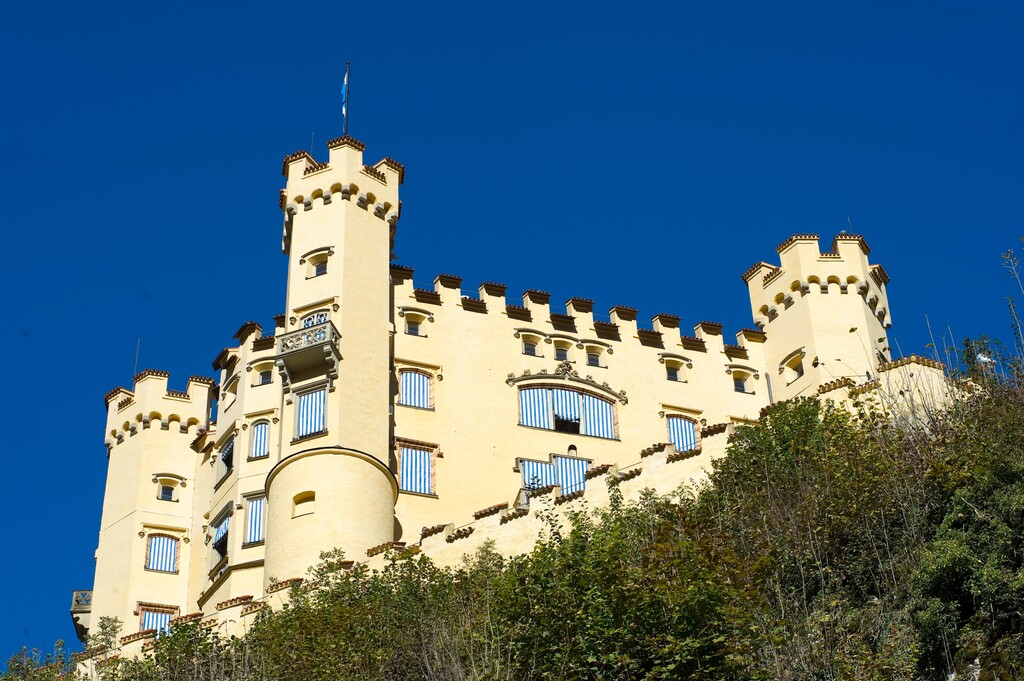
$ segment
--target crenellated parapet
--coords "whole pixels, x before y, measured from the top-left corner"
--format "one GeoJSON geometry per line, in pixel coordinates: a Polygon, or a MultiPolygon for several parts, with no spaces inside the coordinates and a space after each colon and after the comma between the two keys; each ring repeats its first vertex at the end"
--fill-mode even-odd
{"type": "Polygon", "coordinates": [[[328,161],[317,162],[309,152],[303,150],[287,155],[283,160],[282,173],[286,179],[286,185],[279,195],[279,203],[285,214],[282,250],[288,254],[291,243],[293,220],[296,215],[339,201],[347,201],[387,224],[393,232],[401,213],[398,188],[404,179],[405,167],[389,156],[372,165],[363,163],[364,144],[348,135],[328,141],[328,161]]]}
{"type": "Polygon", "coordinates": [[[871,250],[862,235],[842,233],[833,238],[829,251],[821,251],[817,234],[796,234],[785,240],[776,249],[781,259],[778,266],[762,261],[756,263],[741,276],[748,287],[755,324],[764,329],[804,297],[810,295],[846,295],[852,293],[862,298],[872,314],[886,330],[892,325],[885,286],[888,282],[888,277],[881,265],[869,264],[867,257],[871,250]]]}
{"type": "Polygon", "coordinates": [[[210,408],[215,390],[215,384],[212,378],[193,375],[188,378],[186,390],[182,391],[168,389],[169,374],[164,371],[146,369],[135,376],[132,391],[119,386],[107,393],[104,398],[107,409],[106,441],[108,448],[117,446],[144,430],[151,428],[184,434],[193,437],[208,425],[210,408]]]}
{"type": "Polygon", "coordinates": [[[749,345],[764,343],[764,331],[757,329],[744,329],[737,333],[735,343],[724,343],[723,324],[702,320],[693,326],[692,334],[687,331],[680,315],[664,312],[652,315],[649,328],[638,322],[637,308],[615,304],[605,315],[595,311],[596,305],[592,299],[576,296],[568,298],[562,307],[552,304],[552,293],[541,289],[527,289],[517,298],[507,296],[508,286],[491,281],[482,282],[473,293],[467,293],[461,276],[444,273],[434,276],[432,288],[421,287],[412,267],[394,263],[390,267],[396,318],[433,323],[441,312],[468,313],[492,317],[497,325],[513,321],[513,336],[518,339],[530,337],[545,345],[556,345],[563,341],[582,351],[591,345],[600,346],[603,353],[614,354],[619,344],[630,343],[659,349],[680,348],[705,354],[719,351],[744,359],[749,345]]]}

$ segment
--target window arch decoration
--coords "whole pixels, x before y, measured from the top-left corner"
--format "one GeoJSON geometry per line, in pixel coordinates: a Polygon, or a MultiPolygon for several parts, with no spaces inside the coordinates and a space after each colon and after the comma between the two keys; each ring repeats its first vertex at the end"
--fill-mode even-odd
{"type": "Polygon", "coordinates": [[[398,403],[400,405],[424,409],[433,409],[433,375],[425,369],[409,367],[400,367],[398,371],[399,382],[398,403]]]}
{"type": "Polygon", "coordinates": [[[330,318],[330,315],[328,309],[322,309],[314,311],[303,316],[301,322],[302,329],[328,322],[330,318]]]}
{"type": "Polygon", "coordinates": [[[678,413],[670,413],[665,416],[669,441],[678,452],[690,451],[700,448],[700,428],[698,422],[691,416],[678,413]]]}
{"type": "Polygon", "coordinates": [[[617,391],[606,382],[598,382],[589,375],[580,376],[579,372],[573,368],[572,362],[562,361],[556,368],[553,373],[549,373],[545,368],[536,373],[526,370],[518,376],[512,373],[507,374],[506,384],[510,386],[521,384],[525,387],[533,383],[555,382],[558,388],[557,383],[575,384],[582,389],[588,389],[598,392],[603,396],[615,400],[624,405],[628,403],[626,391],[622,390],[617,391]]]}

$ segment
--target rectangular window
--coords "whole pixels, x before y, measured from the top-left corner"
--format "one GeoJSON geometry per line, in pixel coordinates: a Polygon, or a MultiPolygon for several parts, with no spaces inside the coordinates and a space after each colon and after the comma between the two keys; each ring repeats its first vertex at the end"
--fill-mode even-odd
{"type": "Polygon", "coordinates": [[[430,391],[430,377],[426,374],[416,371],[400,371],[400,381],[399,404],[427,409],[431,408],[430,391]]]}
{"type": "Polygon", "coordinates": [[[151,535],[148,540],[146,564],[146,569],[156,571],[172,573],[177,573],[178,553],[178,539],[162,535],[151,535]]]}
{"type": "Polygon", "coordinates": [[[556,456],[554,459],[554,465],[561,488],[562,494],[570,494],[580,490],[585,489],[586,479],[585,475],[589,467],[589,461],[582,459],[556,456]]]}
{"type": "Polygon", "coordinates": [[[214,526],[214,530],[212,546],[219,559],[227,556],[228,550],[228,542],[230,517],[226,516],[214,526]]]}
{"type": "Polygon", "coordinates": [[[164,633],[168,630],[170,621],[173,613],[169,611],[161,611],[144,608],[141,611],[141,630],[155,629],[160,634],[164,633]]]}
{"type": "Polygon", "coordinates": [[[532,356],[537,356],[537,344],[532,342],[523,342],[523,350],[524,354],[532,356]]]}
{"type": "Polygon", "coordinates": [[[272,383],[272,370],[264,370],[259,372],[259,380],[258,385],[264,385],[272,383]]]}
{"type": "Polygon", "coordinates": [[[251,432],[251,443],[250,458],[260,458],[269,455],[269,423],[265,422],[259,422],[252,425],[251,432]]]}
{"type": "Polygon", "coordinates": [[[297,406],[297,437],[301,438],[326,431],[325,410],[327,392],[326,388],[299,395],[297,406]]]}
{"type": "Polygon", "coordinates": [[[411,335],[418,336],[420,329],[420,325],[418,321],[408,320],[406,326],[406,334],[411,335]]]}
{"type": "Polygon", "coordinates": [[[597,353],[590,352],[592,353],[587,353],[587,363],[589,366],[600,367],[600,355],[597,353]]]}
{"type": "Polygon", "coordinates": [[[264,537],[264,515],[265,497],[248,499],[247,522],[246,543],[251,543],[263,541],[264,537]]]}
{"type": "Polygon", "coordinates": [[[536,489],[553,485],[559,486],[563,494],[569,494],[586,488],[586,473],[589,468],[590,461],[573,457],[564,457],[555,455],[552,463],[527,459],[519,459],[519,467],[522,475],[523,487],[529,489],[536,489]]]}
{"type": "Polygon", "coordinates": [[[568,358],[568,349],[563,347],[555,347],[555,359],[558,361],[566,361],[568,358]]]}
{"type": "Polygon", "coordinates": [[[737,392],[746,393],[746,382],[744,378],[734,378],[734,390],[737,392]]]}
{"type": "Polygon", "coordinates": [[[227,440],[227,441],[222,448],[220,457],[224,467],[223,473],[225,474],[233,469],[234,435],[227,440]]]}
{"type": "Polygon", "coordinates": [[[679,372],[678,368],[669,366],[671,367],[667,367],[667,380],[672,381],[679,381],[679,372]]]}
{"type": "Polygon", "coordinates": [[[432,469],[433,451],[426,449],[407,446],[400,446],[398,466],[399,470],[398,479],[400,490],[425,494],[433,494],[432,469]]]}
{"type": "Polygon", "coordinates": [[[696,428],[696,424],[691,420],[680,416],[667,416],[669,440],[678,452],[691,450],[697,448],[698,438],[696,428]]]}
{"type": "Polygon", "coordinates": [[[319,276],[323,275],[327,273],[327,263],[325,259],[324,261],[318,262],[314,264],[314,276],[319,276]]]}
{"type": "Polygon", "coordinates": [[[548,429],[553,429],[550,390],[546,388],[525,388],[520,390],[520,421],[522,425],[548,429]]]}
{"type": "Polygon", "coordinates": [[[615,439],[615,431],[614,408],[612,403],[583,393],[582,398],[583,424],[583,434],[609,439],[615,439]]]}

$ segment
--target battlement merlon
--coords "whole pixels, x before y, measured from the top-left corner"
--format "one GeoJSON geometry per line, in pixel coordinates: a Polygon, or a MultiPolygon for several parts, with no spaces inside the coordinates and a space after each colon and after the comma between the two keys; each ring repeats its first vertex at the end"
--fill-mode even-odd
{"type": "Polygon", "coordinates": [[[882,267],[868,263],[869,246],[862,235],[841,233],[833,239],[829,251],[822,251],[817,234],[795,234],[780,244],[776,249],[780,257],[780,265],[774,265],[763,261],[755,264],[742,275],[748,289],[754,321],[763,327],[795,299],[809,293],[855,293],[860,295],[887,329],[891,324],[885,287],[888,278],[882,267]]]}
{"type": "Polygon", "coordinates": [[[161,429],[168,430],[171,422],[175,422],[181,432],[195,431],[197,427],[206,427],[215,384],[212,378],[200,376],[190,376],[185,391],[168,390],[169,372],[147,369],[134,376],[133,391],[119,386],[105,395],[107,411],[106,431],[108,444],[120,443],[127,436],[133,435],[140,429],[148,428],[154,420],[158,421],[161,429]]]}

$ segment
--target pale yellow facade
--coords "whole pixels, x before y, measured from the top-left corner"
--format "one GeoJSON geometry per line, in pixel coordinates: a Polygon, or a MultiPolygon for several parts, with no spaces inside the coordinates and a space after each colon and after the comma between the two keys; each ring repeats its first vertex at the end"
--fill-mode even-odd
{"type": "Polygon", "coordinates": [[[670,313],[641,323],[632,308],[616,307],[595,318],[593,302],[577,297],[557,306],[543,290],[511,298],[503,285],[489,282],[470,289],[456,275],[437,275],[433,290],[415,288],[412,269],[391,263],[404,167],[391,159],[364,166],[362,143],[346,136],[332,141],[324,164],[301,152],[285,158],[283,251],[288,259],[286,307],[271,331],[247,322],[215,360],[216,380],[192,376],[184,393],[168,391],[166,373],[144,370],[130,389],[117,388],[106,395],[108,471],[91,600],[82,591],[73,612],[82,634],[103,615],[121,619],[124,652],[138,652],[167,621],[188,616],[235,633],[264,605],[275,605],[326,549],[341,548],[349,559],[379,564],[387,547],[423,552],[442,564],[453,564],[488,540],[508,555],[528,550],[544,528],[535,511],[544,505],[556,512],[607,503],[606,476],[616,476],[627,499],[648,488],[664,493],[699,482],[737,424],[754,420],[772,402],[815,393],[842,400],[854,389],[886,395],[908,389],[940,401],[949,387],[938,363],[920,359],[891,361],[886,272],[868,261],[869,247],[859,235],[839,234],[824,253],[816,235],[795,235],[778,246],[779,264],[757,263],[742,276],[749,289],[754,326],[726,339],[721,325],[709,321],[686,327],[670,313]]]}

